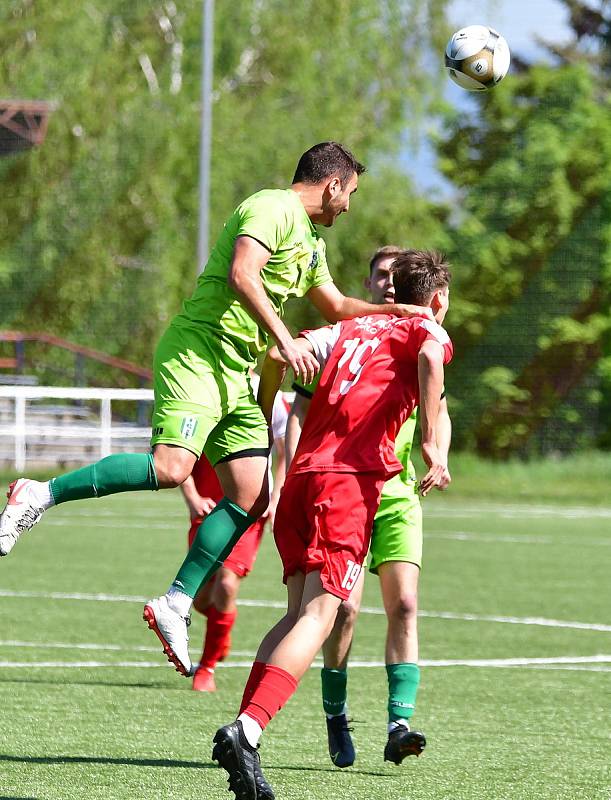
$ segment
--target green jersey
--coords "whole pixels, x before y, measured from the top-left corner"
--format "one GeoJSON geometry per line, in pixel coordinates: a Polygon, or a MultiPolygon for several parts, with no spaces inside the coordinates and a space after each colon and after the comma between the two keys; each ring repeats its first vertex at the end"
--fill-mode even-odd
{"type": "Polygon", "coordinates": [[[235,242],[238,236],[249,236],[261,243],[271,254],[261,273],[261,282],[274,309],[281,317],[286,300],[291,297],[302,296],[312,288],[332,282],[326,261],[325,244],[316,231],[299,197],[293,190],[263,190],[249,197],[237,207],[226,223],[191,298],[184,302],[182,312],[174,318],[171,325],[183,328],[206,329],[238,358],[251,364],[267,345],[267,334],[251,316],[227,282],[235,242]]]}
{"type": "Polygon", "coordinates": [[[395,455],[402,465],[403,470],[385,483],[382,492],[382,498],[395,497],[404,497],[408,494],[414,494],[416,475],[414,467],[410,459],[413,443],[417,418],[417,407],[399,430],[395,443],[395,455]]]}

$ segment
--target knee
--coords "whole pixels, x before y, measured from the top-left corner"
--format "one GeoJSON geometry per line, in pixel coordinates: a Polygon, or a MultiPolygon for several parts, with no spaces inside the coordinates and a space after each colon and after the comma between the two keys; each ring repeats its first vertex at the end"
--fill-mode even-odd
{"type": "Polygon", "coordinates": [[[352,630],[355,624],[359,609],[360,608],[349,599],[342,602],[338,611],[336,625],[343,630],[352,630]]]}
{"type": "Polygon", "coordinates": [[[179,457],[159,457],[156,452],[154,456],[155,469],[159,486],[163,488],[174,488],[181,485],[191,473],[193,466],[192,461],[188,461],[179,457]]]}
{"type": "Polygon", "coordinates": [[[405,623],[411,622],[416,618],[417,612],[417,594],[406,592],[400,594],[396,599],[391,609],[391,617],[400,622],[405,623]]]}
{"type": "Polygon", "coordinates": [[[234,602],[238,593],[239,583],[239,579],[234,573],[229,570],[222,570],[216,581],[215,590],[215,604],[218,606],[224,606],[234,602]]]}

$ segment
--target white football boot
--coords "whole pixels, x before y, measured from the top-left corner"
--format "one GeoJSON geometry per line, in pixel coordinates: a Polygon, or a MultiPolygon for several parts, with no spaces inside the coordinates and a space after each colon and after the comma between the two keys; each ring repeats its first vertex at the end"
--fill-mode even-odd
{"type": "Polygon", "coordinates": [[[147,602],[143,612],[143,619],[148,623],[148,627],[156,634],[163,646],[163,650],[169,661],[175,665],[177,671],[188,678],[192,673],[192,664],[188,650],[189,639],[187,630],[191,620],[189,615],[183,616],[169,607],[167,599],[165,595],[147,602]]]}
{"type": "Polygon", "coordinates": [[[40,494],[36,489],[42,486],[39,482],[23,478],[21,478],[10,484],[7,494],[8,500],[6,507],[0,516],[0,556],[6,556],[12,549],[21,534],[31,529],[40,519],[45,510],[40,494]]]}

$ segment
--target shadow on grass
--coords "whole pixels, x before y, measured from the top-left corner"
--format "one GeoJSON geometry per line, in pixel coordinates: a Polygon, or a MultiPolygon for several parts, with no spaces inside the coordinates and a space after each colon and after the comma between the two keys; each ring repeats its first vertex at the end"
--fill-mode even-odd
{"type": "Polygon", "coordinates": [[[0,796],[0,800],[37,800],[37,798],[18,796],[10,795],[12,796],[0,796]]]}
{"type": "MultiPolygon", "coordinates": [[[[113,757],[81,756],[23,756],[0,754],[0,762],[6,762],[32,764],[102,764],[151,767],[199,769],[220,769],[215,762],[203,762],[166,759],[137,759],[113,757]]],[[[329,774],[359,775],[372,776],[380,778],[393,778],[389,773],[354,769],[340,773],[337,768],[329,767],[318,767],[275,765],[270,763],[265,765],[266,771],[284,771],[309,772],[329,774]]],[[[17,798],[14,800],[36,800],[32,798],[17,798]]],[[[8,799],[0,796],[0,800],[8,799]]]]}
{"type": "MultiPolygon", "coordinates": [[[[184,691],[191,685],[187,682],[176,686],[161,682],[145,683],[103,681],[67,680],[64,679],[55,681],[28,677],[30,678],[14,678],[0,679],[0,685],[13,683],[20,684],[36,684],[52,686],[61,686],[65,685],[74,686],[101,686],[125,688],[153,689],[157,691],[161,689],[168,691],[184,691]]],[[[0,795],[0,800],[4,799],[0,795]]]]}
{"type": "Polygon", "coordinates": [[[170,759],[137,759],[114,757],[80,756],[20,756],[4,754],[0,754],[0,762],[6,762],[32,764],[101,764],[135,766],[173,768],[206,769],[218,769],[217,763],[212,762],[185,761],[170,759]]]}

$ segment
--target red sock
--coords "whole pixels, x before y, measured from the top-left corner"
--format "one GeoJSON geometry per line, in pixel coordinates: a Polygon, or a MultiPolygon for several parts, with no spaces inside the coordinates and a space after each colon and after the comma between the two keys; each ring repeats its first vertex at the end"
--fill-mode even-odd
{"type": "Polygon", "coordinates": [[[264,669],[266,665],[264,662],[254,661],[244,690],[239,712],[240,715],[249,703],[255,690],[256,689],[263,674],[264,669]]]}
{"type": "Polygon", "coordinates": [[[298,682],[292,675],[279,667],[267,664],[261,664],[261,676],[253,692],[249,702],[244,706],[244,700],[240,713],[245,713],[253,719],[264,729],[271,720],[286,703],[296,690],[298,682]]]}
{"type": "Polygon", "coordinates": [[[217,610],[213,605],[206,609],[207,613],[207,620],[206,632],[203,651],[200,661],[200,666],[208,669],[213,670],[218,662],[224,658],[229,650],[231,630],[235,622],[237,615],[237,611],[224,613],[217,610]]]}

